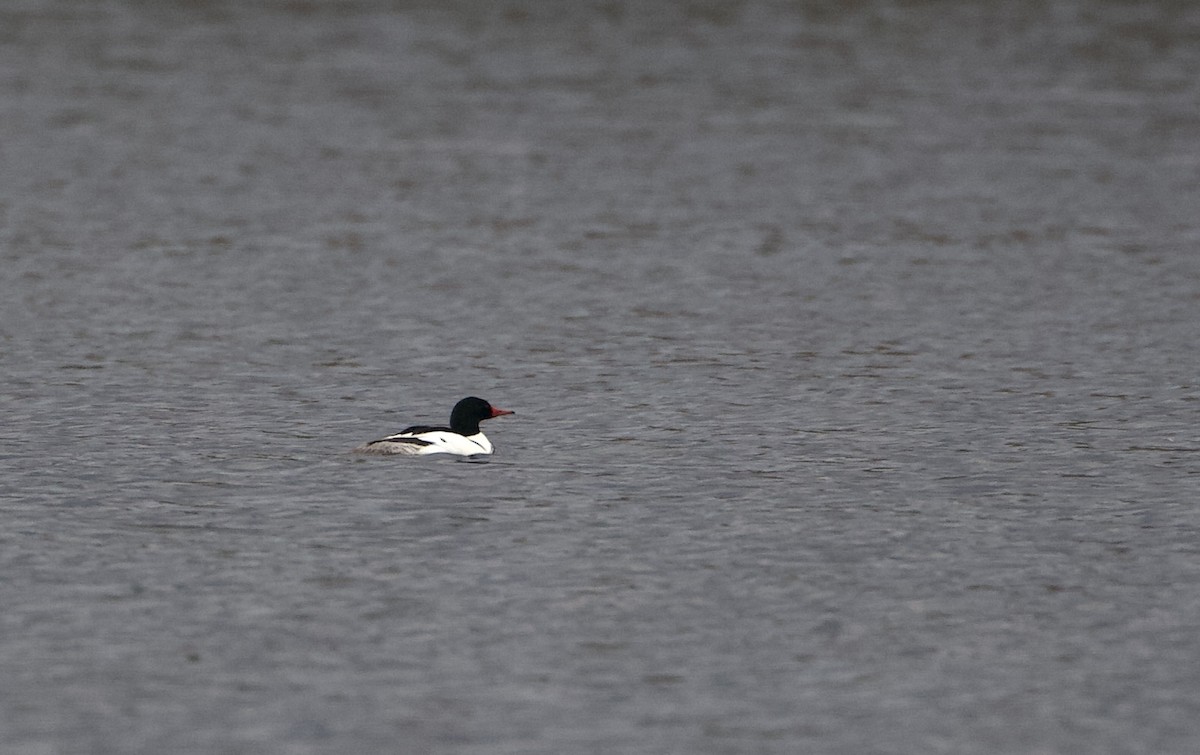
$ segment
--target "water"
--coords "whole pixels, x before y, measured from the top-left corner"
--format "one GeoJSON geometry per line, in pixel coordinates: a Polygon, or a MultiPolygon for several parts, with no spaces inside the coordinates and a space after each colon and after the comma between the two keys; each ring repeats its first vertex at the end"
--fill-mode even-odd
{"type": "Polygon", "coordinates": [[[1185,753],[1200,739],[1198,413],[1200,14],[1188,3],[818,4],[408,4],[15,2],[0,9],[0,360],[5,374],[0,539],[0,749],[7,753],[1185,753]],[[518,412],[485,426],[499,452],[487,463],[353,457],[348,448],[415,422],[443,421],[455,400],[472,393],[518,412]]]}

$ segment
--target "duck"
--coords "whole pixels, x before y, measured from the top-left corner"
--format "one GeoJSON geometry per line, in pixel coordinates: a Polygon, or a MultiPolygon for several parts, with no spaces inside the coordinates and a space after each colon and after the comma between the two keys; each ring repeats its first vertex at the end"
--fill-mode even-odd
{"type": "Polygon", "coordinates": [[[436,454],[451,454],[461,456],[491,455],[494,450],[493,445],[480,429],[480,422],[505,415],[512,415],[516,412],[493,407],[487,400],[472,396],[458,401],[451,412],[449,426],[415,425],[381,439],[368,442],[353,449],[355,453],[386,455],[420,456],[436,454]]]}

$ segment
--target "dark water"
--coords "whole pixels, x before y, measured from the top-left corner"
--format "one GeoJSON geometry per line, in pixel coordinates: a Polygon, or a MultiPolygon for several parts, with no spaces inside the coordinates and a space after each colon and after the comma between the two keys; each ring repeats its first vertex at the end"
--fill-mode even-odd
{"type": "Polygon", "coordinates": [[[456,3],[30,2],[0,8],[0,335],[4,414],[0,429],[0,750],[6,753],[1188,753],[1200,742],[1200,255],[1200,12],[1191,3],[456,3]],[[489,463],[355,458],[346,449],[417,421],[443,421],[454,400],[472,393],[519,412],[486,426],[499,452],[489,463]]]}

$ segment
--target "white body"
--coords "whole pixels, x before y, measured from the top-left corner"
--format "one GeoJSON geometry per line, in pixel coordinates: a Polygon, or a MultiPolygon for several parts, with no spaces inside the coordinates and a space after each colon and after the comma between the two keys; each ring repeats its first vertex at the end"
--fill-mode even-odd
{"type": "Polygon", "coordinates": [[[359,453],[413,455],[427,455],[445,453],[463,456],[470,456],[493,453],[493,446],[482,432],[470,436],[466,436],[450,431],[437,430],[417,433],[400,433],[358,447],[354,450],[359,453]]]}

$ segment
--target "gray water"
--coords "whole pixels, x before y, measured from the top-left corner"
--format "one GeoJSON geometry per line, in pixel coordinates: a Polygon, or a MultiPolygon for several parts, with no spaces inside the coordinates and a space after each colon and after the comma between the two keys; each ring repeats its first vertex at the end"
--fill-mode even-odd
{"type": "Polygon", "coordinates": [[[3,368],[0,482],[0,752],[24,755],[91,753],[1193,753],[1200,748],[1200,10],[1190,3],[601,3],[27,2],[0,8],[0,364],[3,368]],[[518,413],[485,426],[498,451],[488,463],[354,457],[347,449],[416,422],[443,422],[456,399],[473,393],[518,413]]]}

